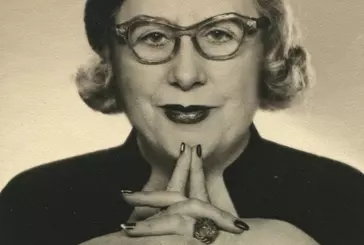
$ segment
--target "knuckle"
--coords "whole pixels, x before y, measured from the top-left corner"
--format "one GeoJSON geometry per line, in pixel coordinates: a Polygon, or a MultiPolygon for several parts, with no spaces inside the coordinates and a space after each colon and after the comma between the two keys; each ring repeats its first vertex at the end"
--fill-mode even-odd
{"type": "Polygon", "coordinates": [[[174,204],[170,206],[172,211],[172,209],[176,212],[180,212],[186,208],[186,206],[188,206],[190,201],[189,200],[185,200],[174,204]]]}
{"type": "Polygon", "coordinates": [[[222,219],[230,221],[231,220],[234,218],[233,215],[232,215],[229,213],[225,211],[219,209],[215,209],[218,214],[218,216],[222,219]]]}
{"type": "Polygon", "coordinates": [[[140,195],[145,197],[148,198],[152,196],[154,194],[152,192],[148,191],[143,191],[145,192],[141,192],[140,195]]]}
{"type": "Polygon", "coordinates": [[[154,227],[153,223],[149,222],[146,224],[146,229],[150,231],[154,230],[155,227],[154,227]]]}
{"type": "Polygon", "coordinates": [[[216,222],[223,224],[230,227],[233,223],[236,218],[231,214],[225,211],[221,210],[217,208],[213,208],[212,210],[215,214],[216,222]]]}
{"type": "Polygon", "coordinates": [[[155,227],[153,221],[153,219],[149,219],[151,220],[147,220],[143,223],[145,224],[143,225],[145,229],[149,230],[153,230],[155,227]]]}
{"type": "Polygon", "coordinates": [[[173,215],[171,222],[167,225],[171,226],[176,233],[176,234],[183,235],[190,235],[189,230],[191,230],[193,219],[190,217],[183,215],[179,215],[175,214],[177,215],[173,215]]]}
{"type": "Polygon", "coordinates": [[[175,200],[182,201],[186,200],[186,197],[181,193],[177,191],[173,191],[175,192],[172,192],[173,198],[175,200]]]}
{"type": "Polygon", "coordinates": [[[189,200],[188,205],[191,209],[196,210],[200,209],[201,205],[201,201],[195,198],[193,198],[189,200]]]}
{"type": "Polygon", "coordinates": [[[188,221],[188,220],[185,216],[176,214],[174,215],[173,216],[173,225],[176,227],[185,227],[187,225],[188,221]]]}

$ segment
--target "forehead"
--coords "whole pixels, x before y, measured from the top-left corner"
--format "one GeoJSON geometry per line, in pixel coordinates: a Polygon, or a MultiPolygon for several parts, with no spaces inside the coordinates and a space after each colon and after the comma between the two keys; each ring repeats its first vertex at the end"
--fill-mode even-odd
{"type": "Polygon", "coordinates": [[[121,23],[130,19],[138,15],[147,15],[165,18],[178,24],[184,26],[190,25],[216,15],[229,12],[235,12],[244,15],[255,17],[257,16],[257,11],[253,2],[255,0],[126,0],[123,4],[119,12],[116,17],[116,22],[121,23]]]}

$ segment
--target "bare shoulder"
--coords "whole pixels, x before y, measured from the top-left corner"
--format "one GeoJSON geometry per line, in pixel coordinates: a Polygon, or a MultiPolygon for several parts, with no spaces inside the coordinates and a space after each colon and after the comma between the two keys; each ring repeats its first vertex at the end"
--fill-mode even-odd
{"type": "Polygon", "coordinates": [[[316,241],[300,229],[289,223],[284,221],[267,219],[248,219],[247,222],[251,229],[243,235],[247,237],[244,238],[253,242],[257,245],[263,244],[267,244],[268,240],[270,245],[293,245],[291,244],[300,245],[319,245],[316,241]]]}

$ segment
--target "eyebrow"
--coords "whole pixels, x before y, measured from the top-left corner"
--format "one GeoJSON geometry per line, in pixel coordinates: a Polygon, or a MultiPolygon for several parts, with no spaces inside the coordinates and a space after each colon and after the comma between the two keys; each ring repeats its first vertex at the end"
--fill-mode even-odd
{"type": "Polygon", "coordinates": [[[178,26],[180,25],[176,22],[178,21],[171,20],[164,17],[158,16],[142,15],[137,15],[132,18],[126,21],[127,22],[129,22],[133,20],[138,19],[145,17],[157,20],[160,20],[164,22],[169,23],[169,24],[178,26]]]}

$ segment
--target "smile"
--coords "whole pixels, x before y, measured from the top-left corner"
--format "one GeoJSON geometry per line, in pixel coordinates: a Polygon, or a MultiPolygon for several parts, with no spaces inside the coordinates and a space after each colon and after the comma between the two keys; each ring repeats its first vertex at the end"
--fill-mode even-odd
{"type": "Polygon", "coordinates": [[[175,123],[186,124],[195,124],[200,122],[204,120],[209,116],[210,112],[214,107],[199,105],[193,105],[185,107],[181,105],[177,104],[170,104],[160,107],[164,109],[164,113],[168,119],[175,123]]]}

